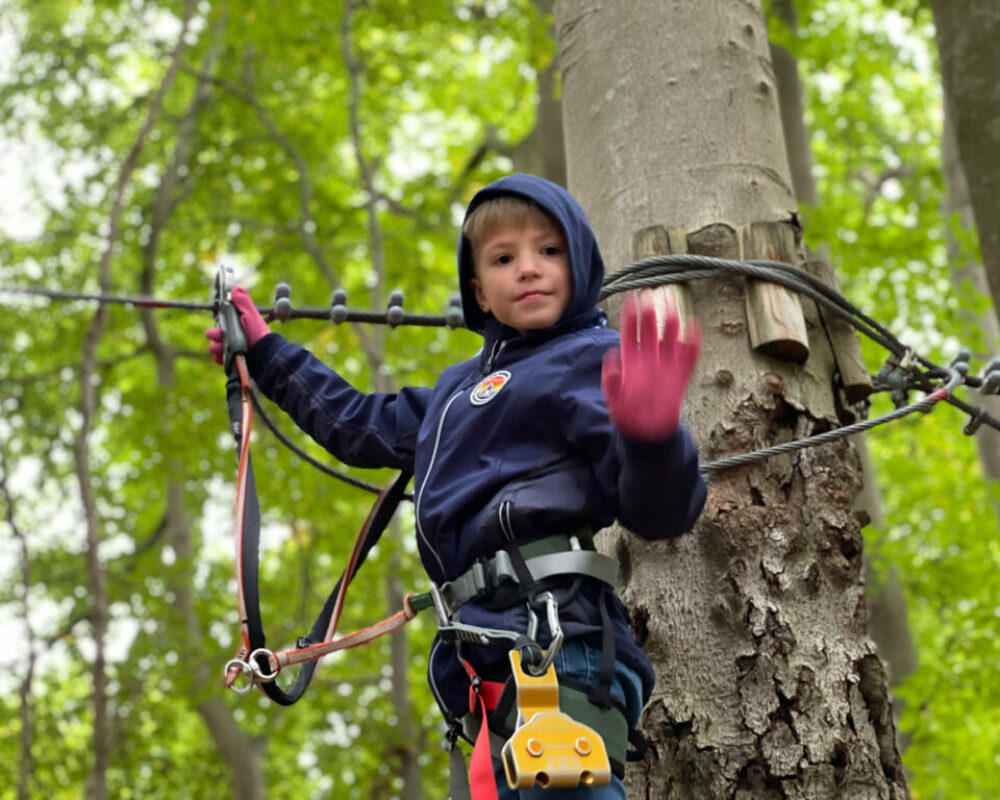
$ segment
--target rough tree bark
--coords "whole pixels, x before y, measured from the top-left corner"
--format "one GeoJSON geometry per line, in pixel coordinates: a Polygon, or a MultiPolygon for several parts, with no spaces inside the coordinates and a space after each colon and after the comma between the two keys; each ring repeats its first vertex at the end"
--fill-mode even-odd
{"type": "MultiPolygon", "coordinates": [[[[861,534],[851,507],[859,485],[857,466],[847,444],[835,444],[724,473],[712,482],[708,504],[694,534],[670,542],[647,543],[616,529],[602,538],[622,563],[623,595],[633,610],[634,631],[657,668],[658,685],[642,721],[652,746],[644,762],[627,774],[632,797],[752,800],[906,797],[883,668],[866,633],[861,534]]],[[[635,234],[656,225],[685,229],[689,251],[727,257],[752,256],[740,243],[750,223],[791,226],[794,205],[761,4],[744,0],[607,3],[559,0],[555,14],[561,64],[569,186],[587,209],[610,266],[629,262],[635,234]]],[[[833,357],[812,304],[804,301],[811,356],[803,367],[757,354],[748,347],[742,282],[734,279],[690,286],[706,344],[688,396],[686,413],[705,461],[825,430],[836,420],[831,385],[833,357]]]]}
{"type": "MultiPolygon", "coordinates": [[[[872,581],[867,559],[864,575],[869,608],[868,629],[886,665],[891,684],[896,687],[916,668],[917,659],[908,621],[906,601],[897,572],[891,565],[872,581]]],[[[796,55],[771,41],[770,47],[791,179],[796,201],[815,207],[820,202],[814,174],[809,129],[805,121],[802,89],[796,55]]],[[[862,486],[853,506],[861,515],[861,525],[881,525],[883,517],[881,492],[864,433],[851,437],[861,463],[862,486]]],[[[771,11],[793,34],[797,35],[797,14],[793,0],[772,0],[771,11]]],[[[828,261],[827,248],[821,246],[817,258],[828,261]]],[[[899,718],[900,702],[894,698],[897,722],[899,718]]],[[[855,355],[860,362],[860,351],[855,355]]]]}
{"type": "Polygon", "coordinates": [[[931,0],[944,87],[948,99],[957,150],[967,178],[969,196],[979,238],[983,262],[995,307],[1000,309],[1000,194],[996,191],[1000,182],[1000,68],[1000,4],[981,0],[931,0]]]}

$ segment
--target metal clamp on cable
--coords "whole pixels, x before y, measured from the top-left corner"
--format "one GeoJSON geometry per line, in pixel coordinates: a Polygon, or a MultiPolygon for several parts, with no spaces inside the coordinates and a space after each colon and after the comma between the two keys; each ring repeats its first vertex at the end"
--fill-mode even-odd
{"type": "Polygon", "coordinates": [[[234,356],[245,355],[249,349],[245,333],[239,319],[240,314],[230,299],[230,293],[236,285],[235,274],[232,268],[220,263],[215,279],[213,297],[213,308],[218,323],[223,333],[223,365],[227,376],[231,372],[234,356]]]}

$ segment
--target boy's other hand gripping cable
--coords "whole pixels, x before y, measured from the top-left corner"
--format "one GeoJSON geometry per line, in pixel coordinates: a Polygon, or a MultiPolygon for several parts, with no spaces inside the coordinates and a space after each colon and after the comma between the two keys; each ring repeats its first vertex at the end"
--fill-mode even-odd
{"type": "MultiPolygon", "coordinates": [[[[230,299],[240,313],[240,323],[247,337],[247,345],[251,346],[270,332],[270,328],[258,311],[251,298],[243,287],[237,286],[231,290],[230,299]]],[[[216,363],[222,365],[223,361],[223,334],[221,328],[214,327],[207,330],[205,336],[211,341],[208,350],[216,363]]]]}
{"type": "Polygon", "coordinates": [[[637,302],[633,293],[628,296],[622,309],[620,329],[622,350],[611,350],[605,356],[602,368],[602,388],[613,424],[625,437],[645,441],[661,441],[670,437],[678,428],[684,393],[700,350],[700,329],[694,319],[688,319],[684,338],[680,338],[680,317],[675,307],[668,306],[662,336],[658,336],[657,311],[649,291],[641,291],[637,302]]]}

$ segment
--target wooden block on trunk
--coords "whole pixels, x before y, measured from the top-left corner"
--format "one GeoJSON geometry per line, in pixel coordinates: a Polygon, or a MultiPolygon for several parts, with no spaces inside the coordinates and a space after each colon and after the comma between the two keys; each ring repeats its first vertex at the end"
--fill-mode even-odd
{"type": "MultiPolygon", "coordinates": [[[[747,283],[746,302],[748,329],[752,347],[757,351],[776,358],[804,363],[809,356],[808,335],[801,305],[797,293],[780,285],[750,278],[747,283]]],[[[744,259],[765,259],[793,264],[797,261],[794,235],[789,225],[778,222],[752,223],[743,230],[744,259]]]]}
{"type": "MultiPolygon", "coordinates": [[[[820,315],[834,354],[843,385],[844,397],[848,403],[853,405],[866,399],[874,391],[869,373],[863,361],[856,329],[834,311],[819,304],[820,315]]],[[[808,271],[828,286],[840,293],[840,286],[832,266],[822,259],[811,259],[806,265],[808,271]]]]}
{"type": "MultiPolygon", "coordinates": [[[[632,240],[632,256],[636,261],[654,256],[687,252],[687,241],[686,232],[683,228],[655,225],[643,229],[635,233],[632,240]]],[[[677,309],[682,322],[682,333],[685,320],[694,316],[693,304],[690,291],[685,283],[679,283],[656,287],[653,291],[653,297],[661,327],[665,315],[666,309],[671,306],[677,309]]]]}

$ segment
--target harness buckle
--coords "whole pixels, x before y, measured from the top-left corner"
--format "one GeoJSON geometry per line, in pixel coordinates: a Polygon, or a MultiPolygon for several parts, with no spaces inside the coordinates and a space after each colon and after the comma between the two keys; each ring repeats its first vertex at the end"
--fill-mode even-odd
{"type": "Polygon", "coordinates": [[[537,783],[543,787],[573,788],[581,784],[587,787],[604,786],[611,780],[610,763],[604,741],[595,730],[574,720],[559,709],[559,691],[555,671],[550,662],[543,674],[534,677],[521,669],[521,653],[514,649],[508,654],[516,687],[519,725],[503,747],[501,754],[508,785],[513,789],[529,789],[537,783]]]}
{"type": "Polygon", "coordinates": [[[489,597],[493,592],[495,588],[495,583],[493,576],[489,559],[481,555],[471,567],[471,572],[475,593],[472,599],[479,600],[489,597]]]}

